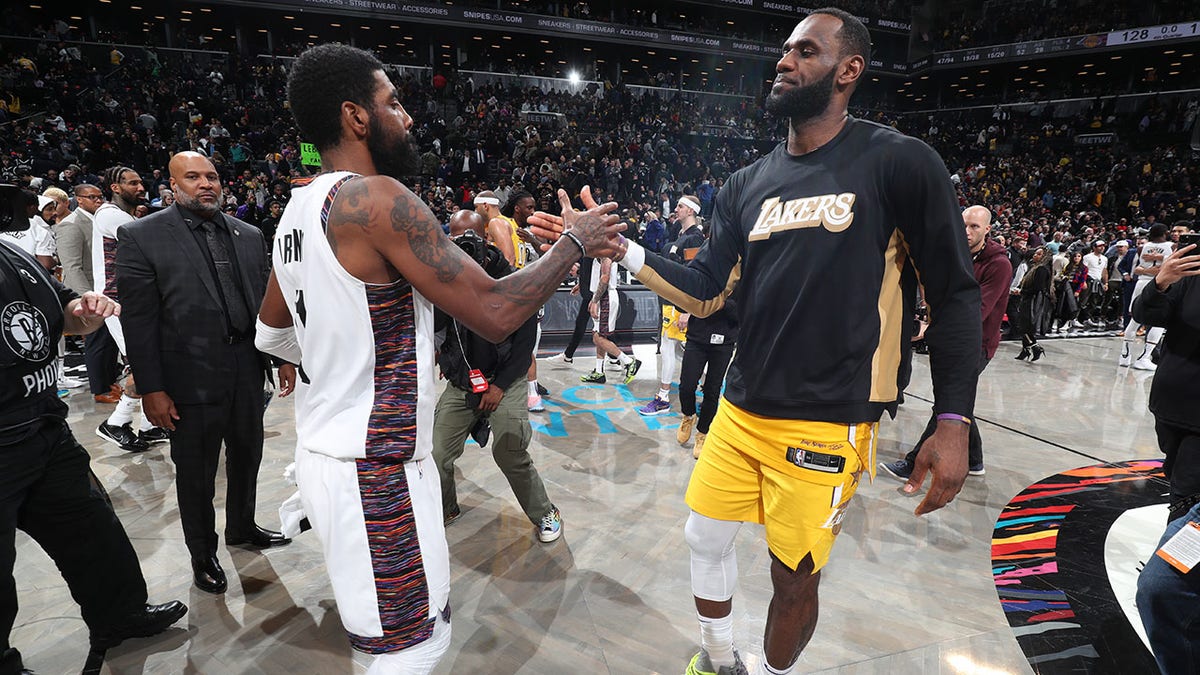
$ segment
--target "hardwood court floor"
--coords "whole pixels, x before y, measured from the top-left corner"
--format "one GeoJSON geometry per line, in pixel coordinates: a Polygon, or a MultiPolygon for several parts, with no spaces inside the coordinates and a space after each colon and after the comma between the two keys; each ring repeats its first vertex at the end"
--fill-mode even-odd
{"type": "MultiPolygon", "coordinates": [[[[573,366],[540,363],[541,380],[552,390],[547,413],[536,414],[532,455],[566,524],[561,541],[540,545],[489,453],[470,446],[459,463],[463,517],[447,530],[452,559],[453,644],[436,672],[458,674],[681,673],[698,643],[682,527],[688,512],[681,498],[694,460],[673,438],[679,415],[641,418],[633,408],[656,390],[653,354],[632,386],[578,384],[593,362],[582,351],[573,366]]],[[[987,476],[971,479],[951,507],[920,519],[911,514],[919,499],[900,494],[898,483],[882,475],[859,490],[824,573],[820,624],[798,670],[812,673],[1031,673],[1001,610],[991,576],[990,537],[998,513],[1013,495],[1044,476],[1094,462],[1160,457],[1145,402],[1151,374],[1117,368],[1117,337],[1047,341],[1047,357],[1035,364],[1013,361],[1016,346],[1004,344],[981,380],[977,414],[1025,434],[983,423],[987,476]]],[[[140,455],[128,455],[95,437],[94,428],[111,407],[95,410],[88,395],[71,398],[73,429],[93,455],[93,467],[108,489],[141,558],[153,602],[182,599],[191,607],[185,622],[156,639],[133,640],[111,651],[105,673],[363,673],[369,658],[351,651],[343,635],[315,536],[305,533],[290,546],[261,553],[221,547],[218,554],[230,577],[229,591],[221,597],[194,591],[178,519],[171,464],[164,445],[140,455]]],[[[21,533],[15,571],[21,608],[11,639],[35,671],[53,674],[79,672],[86,652],[86,629],[57,570],[41,550],[21,533]]],[[[761,658],[761,633],[770,590],[768,559],[760,526],[744,526],[738,537],[740,585],[734,601],[736,641],[752,668],[761,658]]],[[[282,478],[295,444],[291,403],[277,400],[267,414],[268,437],[259,483],[259,523],[274,526],[276,506],[293,491],[282,478]]],[[[926,424],[930,387],[926,357],[917,357],[910,397],[895,420],[882,423],[879,459],[892,460],[907,450],[926,424]]],[[[218,532],[223,521],[223,477],[218,479],[218,532]]]]}

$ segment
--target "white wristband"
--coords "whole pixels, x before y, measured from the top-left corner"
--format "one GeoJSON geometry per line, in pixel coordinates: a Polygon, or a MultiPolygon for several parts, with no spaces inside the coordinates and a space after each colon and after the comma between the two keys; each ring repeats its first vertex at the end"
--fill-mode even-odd
{"type": "Polygon", "coordinates": [[[645,250],[636,242],[629,240],[626,254],[618,264],[624,267],[636,276],[640,272],[645,262],[645,250]]]}

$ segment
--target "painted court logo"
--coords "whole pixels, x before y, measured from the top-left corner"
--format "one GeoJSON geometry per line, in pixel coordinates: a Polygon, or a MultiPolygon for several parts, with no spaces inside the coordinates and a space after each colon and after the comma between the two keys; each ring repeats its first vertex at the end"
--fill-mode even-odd
{"type": "Polygon", "coordinates": [[[853,193],[842,193],[793,199],[782,203],[778,197],[768,198],[760,208],[760,213],[748,237],[750,241],[768,239],[773,233],[794,229],[822,227],[831,232],[840,232],[848,228],[854,219],[853,206],[857,196],[853,193]]]}
{"type": "Polygon", "coordinates": [[[8,346],[16,355],[29,361],[37,362],[45,359],[49,354],[51,347],[48,322],[40,310],[26,302],[16,301],[6,306],[0,314],[0,329],[8,346]]]}

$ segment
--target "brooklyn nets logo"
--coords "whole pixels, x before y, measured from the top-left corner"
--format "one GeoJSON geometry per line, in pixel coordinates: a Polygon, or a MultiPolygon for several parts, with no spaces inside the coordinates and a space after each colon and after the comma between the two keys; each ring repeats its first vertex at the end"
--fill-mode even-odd
{"type": "Polygon", "coordinates": [[[29,361],[36,362],[42,361],[49,355],[51,348],[48,323],[42,312],[25,301],[17,301],[6,306],[0,314],[0,329],[9,348],[17,355],[29,361]]]}

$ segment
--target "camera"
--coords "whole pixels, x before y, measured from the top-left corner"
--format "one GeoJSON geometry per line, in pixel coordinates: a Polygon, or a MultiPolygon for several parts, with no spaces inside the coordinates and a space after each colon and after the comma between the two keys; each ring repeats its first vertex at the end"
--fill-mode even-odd
{"type": "Polygon", "coordinates": [[[473,230],[467,230],[451,240],[488,273],[493,278],[501,278],[510,274],[513,270],[499,249],[489,243],[473,230]]]}
{"type": "Polygon", "coordinates": [[[30,193],[10,184],[0,184],[0,232],[15,232],[27,230],[31,224],[27,215],[30,193]]]}

